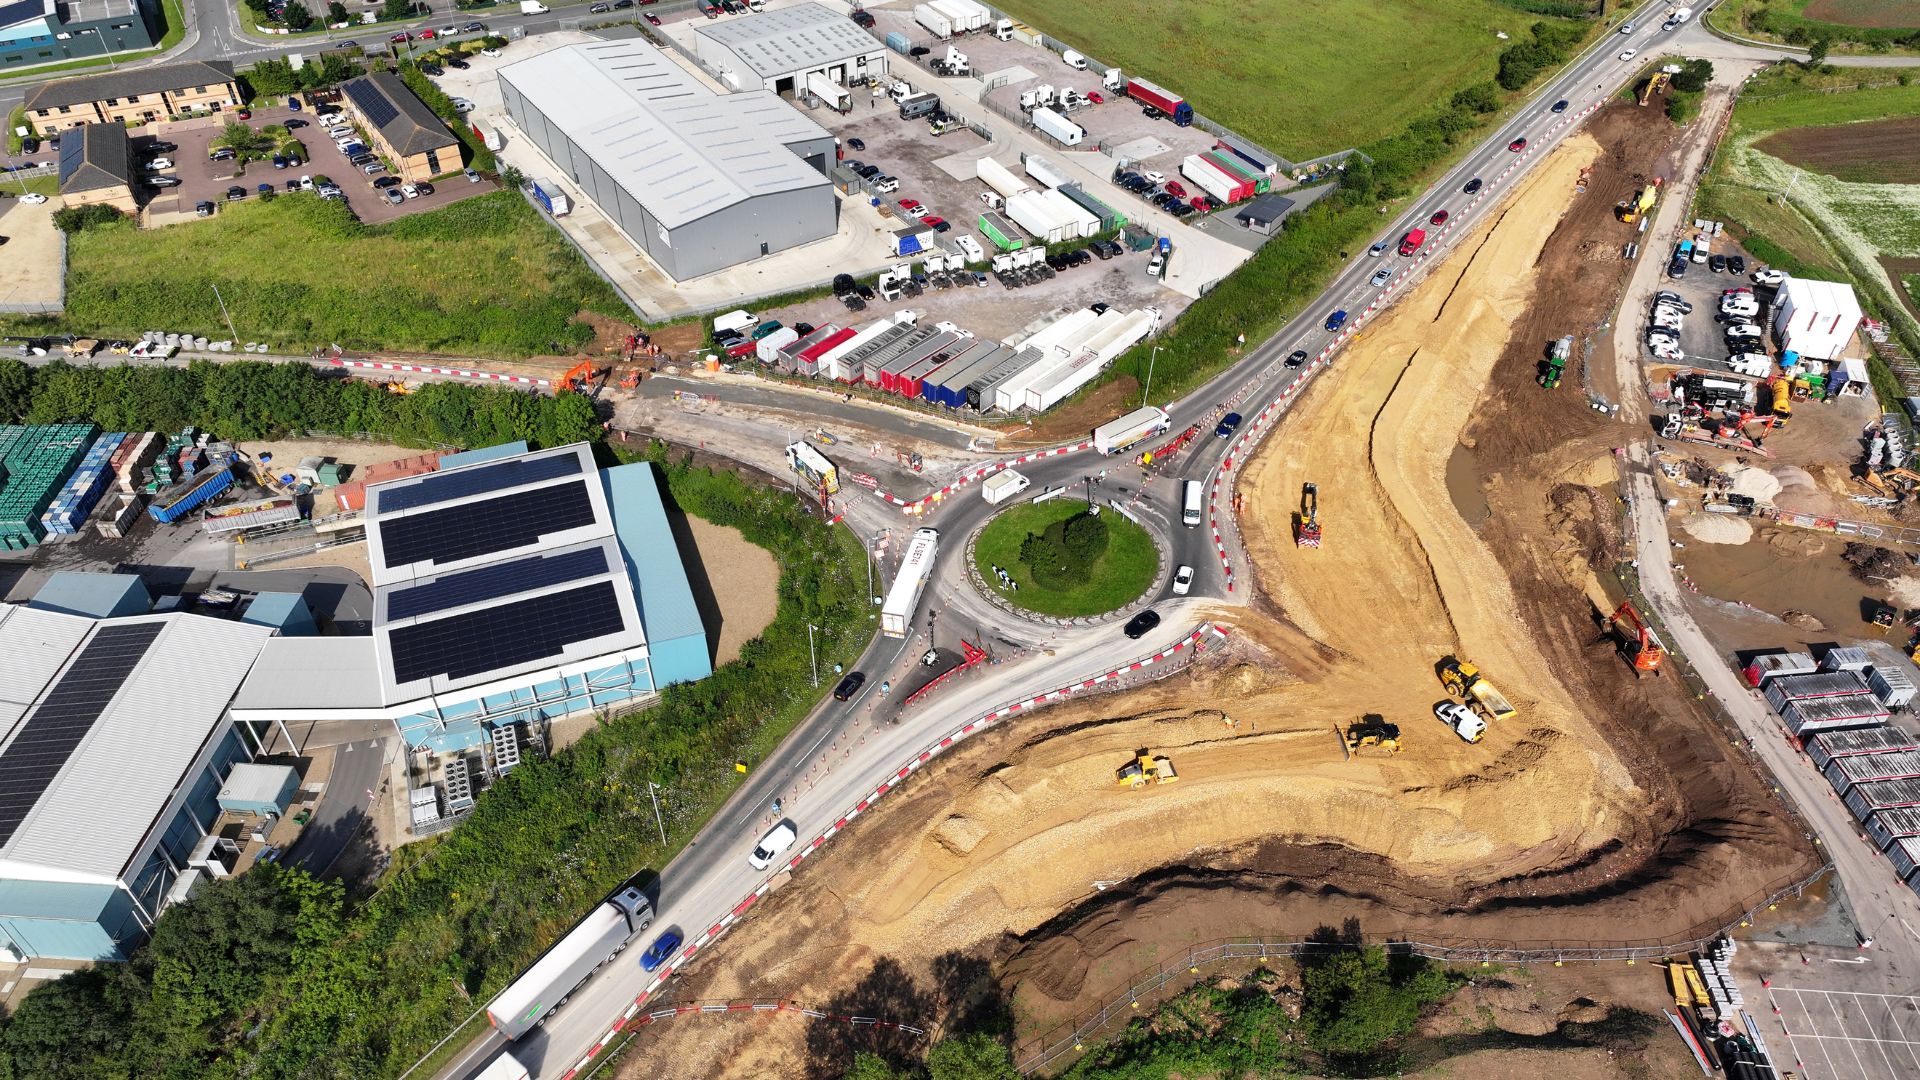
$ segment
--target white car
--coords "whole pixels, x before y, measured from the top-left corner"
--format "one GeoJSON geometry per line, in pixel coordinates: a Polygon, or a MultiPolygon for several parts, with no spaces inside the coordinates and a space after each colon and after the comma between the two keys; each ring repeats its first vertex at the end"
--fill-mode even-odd
{"type": "Polygon", "coordinates": [[[1766,354],[1757,352],[1742,352],[1730,356],[1728,361],[1731,366],[1738,367],[1753,365],[1768,367],[1771,363],[1770,359],[1766,354]]]}
{"type": "Polygon", "coordinates": [[[1141,171],[1140,176],[1152,185],[1157,187],[1165,183],[1166,179],[1165,175],[1154,171],[1141,171]]]}
{"type": "Polygon", "coordinates": [[[879,193],[888,194],[898,190],[900,181],[891,176],[884,176],[870,183],[873,190],[879,193]]]}
{"type": "Polygon", "coordinates": [[[1751,318],[1757,315],[1759,310],[1758,305],[1751,302],[1728,301],[1730,302],[1723,302],[1719,309],[1722,315],[1738,318],[1751,318]]]}
{"type": "Polygon", "coordinates": [[[1752,323],[1739,323],[1730,325],[1725,329],[1725,336],[1729,338],[1746,338],[1763,336],[1761,328],[1757,325],[1752,323]]]}
{"type": "Polygon", "coordinates": [[[149,171],[162,171],[173,168],[174,164],[169,157],[158,157],[147,162],[145,168],[149,171]]]}
{"type": "Polygon", "coordinates": [[[401,185],[401,190],[404,197],[410,199],[415,198],[419,196],[419,192],[415,184],[409,183],[401,185]]]}
{"type": "Polygon", "coordinates": [[[930,215],[931,210],[922,203],[906,209],[906,211],[909,215],[917,219],[921,219],[930,215]]]}
{"type": "Polygon", "coordinates": [[[1623,24],[1618,32],[1623,35],[1629,35],[1635,30],[1635,24],[1630,21],[1623,24]]]}
{"type": "Polygon", "coordinates": [[[457,112],[465,113],[471,111],[475,108],[474,104],[469,100],[462,97],[454,97],[450,99],[451,103],[457,112]]]}
{"type": "Polygon", "coordinates": [[[43,194],[35,192],[27,192],[18,197],[22,203],[32,205],[44,203],[48,201],[48,197],[43,194]]]}
{"type": "Polygon", "coordinates": [[[797,838],[797,833],[792,824],[782,821],[765,835],[748,857],[749,864],[756,870],[765,870],[773,860],[789,849],[797,838]]]}
{"type": "Polygon", "coordinates": [[[1618,56],[1618,60],[1623,62],[1630,61],[1637,55],[1637,49],[1628,49],[1621,52],[1618,56]]]}
{"type": "Polygon", "coordinates": [[[1487,724],[1463,705],[1448,700],[1434,706],[1435,716],[1454,730],[1465,741],[1471,743],[1478,742],[1483,736],[1487,728],[1487,724]]]}
{"type": "Polygon", "coordinates": [[[1182,565],[1178,569],[1173,579],[1173,594],[1183,596],[1189,594],[1195,575],[1194,567],[1188,565],[1182,565]]]}
{"type": "Polygon", "coordinates": [[[1657,313],[1651,318],[1651,325],[1656,328],[1671,330],[1677,332],[1683,327],[1682,317],[1676,314],[1672,315],[1657,313]]]}
{"type": "Polygon", "coordinates": [[[501,50],[492,48],[485,48],[481,51],[481,55],[490,58],[499,58],[502,54],[501,50]]]}
{"type": "Polygon", "coordinates": [[[1785,281],[1789,275],[1785,272],[1780,270],[1766,268],[1754,271],[1751,275],[1752,279],[1759,284],[1773,286],[1777,286],[1785,281]]]}
{"type": "Polygon", "coordinates": [[[1683,318],[1688,313],[1677,307],[1662,303],[1655,306],[1652,310],[1652,315],[1657,318],[1663,315],[1668,315],[1678,319],[1683,318]]]}

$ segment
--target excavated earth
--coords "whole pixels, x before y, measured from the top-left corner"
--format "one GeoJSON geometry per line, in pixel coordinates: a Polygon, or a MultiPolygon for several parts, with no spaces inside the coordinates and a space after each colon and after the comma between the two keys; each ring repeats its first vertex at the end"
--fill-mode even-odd
{"type": "MultiPolygon", "coordinates": [[[[1010,1008],[1021,1050],[1104,1003],[1139,970],[1221,937],[1289,939],[1356,917],[1366,932],[1438,943],[1509,943],[1545,948],[1687,939],[1715,928],[1818,863],[1798,829],[1676,677],[1636,681],[1597,628],[1620,543],[1611,446],[1623,429],[1588,408],[1574,371],[1554,392],[1534,384],[1534,366],[1553,337],[1603,323],[1627,267],[1614,256],[1626,234],[1609,211],[1665,147],[1665,124],[1630,106],[1602,111],[1593,130],[1560,148],[1428,279],[1359,336],[1284,418],[1239,478],[1246,545],[1257,579],[1252,606],[1216,612],[1235,632],[1188,671],[1141,690],[1046,709],[941,757],[858,821],[681,978],[678,1000],[772,997],[944,1031],[964,1030],[1010,1008]],[[1433,718],[1439,660],[1453,654],[1476,662],[1520,710],[1467,745],[1433,718]],[[1401,727],[1399,754],[1346,756],[1338,731],[1370,714],[1401,727]],[[1175,760],[1179,782],[1130,791],[1113,774],[1141,746],[1175,760]],[[1319,484],[1324,541],[1317,551],[1294,546],[1291,519],[1306,481],[1319,484]],[[1576,177],[1591,166],[1589,194],[1574,194],[1576,177]]],[[[907,1059],[926,1041],[891,1029],[737,1014],[645,1028],[620,1075],[761,1076],[839,1076],[860,1048],[907,1059]]]]}

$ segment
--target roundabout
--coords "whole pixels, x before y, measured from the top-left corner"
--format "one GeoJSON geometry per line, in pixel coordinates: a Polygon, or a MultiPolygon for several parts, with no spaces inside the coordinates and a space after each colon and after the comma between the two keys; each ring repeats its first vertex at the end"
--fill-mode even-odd
{"type": "Polygon", "coordinates": [[[976,586],[1000,607],[1030,618],[1081,619],[1116,613],[1141,599],[1157,580],[1164,561],[1154,537],[1145,528],[1111,509],[1091,508],[1083,501],[1063,498],[1045,502],[1019,504],[993,516],[978,530],[969,546],[968,568],[976,586]]]}

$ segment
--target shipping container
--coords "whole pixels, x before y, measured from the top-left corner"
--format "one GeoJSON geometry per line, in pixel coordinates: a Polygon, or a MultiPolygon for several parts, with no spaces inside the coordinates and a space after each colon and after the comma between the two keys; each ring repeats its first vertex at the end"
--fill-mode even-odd
{"type": "Polygon", "coordinates": [[[1253,186],[1250,182],[1236,176],[1231,176],[1199,155],[1190,155],[1181,161],[1180,174],[1219,204],[1227,204],[1251,197],[1253,186]]]}
{"type": "Polygon", "coordinates": [[[994,396],[1000,384],[1018,374],[1041,359],[1039,351],[1035,349],[1016,349],[997,366],[976,381],[968,384],[965,391],[968,406],[980,412],[985,412],[993,407],[994,396]]]}
{"type": "Polygon", "coordinates": [[[1038,155],[1027,155],[1023,161],[1026,174],[1047,188],[1058,188],[1071,182],[1071,178],[1058,166],[1038,155]]]}
{"type": "Polygon", "coordinates": [[[354,481],[341,484],[333,489],[333,496],[341,513],[364,511],[365,507],[365,482],[354,481]]]}
{"type": "Polygon", "coordinates": [[[1920,778],[1920,753],[1906,751],[1878,754],[1852,755],[1831,760],[1823,772],[1837,793],[1843,795],[1853,784],[1882,780],[1920,778]]]}
{"type": "Polygon", "coordinates": [[[945,352],[961,339],[959,335],[943,331],[934,331],[901,352],[878,370],[877,379],[870,379],[883,390],[893,393],[903,393],[901,386],[901,375],[931,357],[945,352]]]}
{"type": "Polygon", "coordinates": [[[1161,110],[1178,126],[1190,126],[1194,115],[1190,106],[1181,98],[1144,79],[1130,78],[1126,87],[1126,95],[1161,110]]]}
{"type": "Polygon", "coordinates": [[[1778,711],[1789,701],[1804,698],[1828,696],[1865,694],[1869,691],[1863,679],[1852,673],[1820,673],[1808,675],[1784,676],[1770,679],[1763,691],[1770,704],[1778,711]]]}
{"type": "Polygon", "coordinates": [[[232,486],[231,470],[223,466],[208,470],[174,489],[160,494],[148,509],[150,516],[162,524],[170,524],[178,522],[193,510],[205,504],[232,486]]]}
{"type": "Polygon", "coordinates": [[[1271,189],[1271,181],[1270,177],[1252,168],[1230,153],[1216,150],[1204,152],[1201,157],[1229,175],[1239,177],[1252,184],[1255,194],[1268,193],[1271,189]]]}
{"type": "Polygon", "coordinates": [[[976,164],[976,175],[984,183],[1004,198],[1011,198],[1032,188],[1004,165],[990,157],[981,157],[976,164]]]}
{"type": "Polygon", "coordinates": [[[944,379],[968,366],[982,354],[981,349],[986,344],[975,338],[965,338],[947,350],[938,364],[917,378],[915,396],[930,403],[937,404],[937,388],[944,379]]]}
{"type": "Polygon", "coordinates": [[[931,3],[922,3],[914,7],[912,11],[915,22],[938,38],[945,38],[953,36],[955,28],[950,17],[931,3]]]}
{"type": "Polygon", "coordinates": [[[866,354],[858,359],[858,378],[865,383],[878,386],[882,371],[901,355],[932,337],[937,332],[929,328],[916,328],[899,337],[849,355],[847,362],[851,363],[858,354],[866,354]]]}
{"type": "Polygon", "coordinates": [[[1128,219],[1121,213],[1099,199],[1089,194],[1078,184],[1066,184],[1056,189],[1059,193],[1096,218],[1102,230],[1111,230],[1123,227],[1128,224],[1128,219]]]}
{"type": "Polygon", "coordinates": [[[1087,134],[1084,128],[1053,109],[1042,107],[1035,109],[1029,114],[1035,128],[1057,140],[1065,146],[1078,146],[1086,139],[1087,134]]]}
{"type": "Polygon", "coordinates": [[[1920,742],[1891,726],[1822,733],[1811,737],[1804,744],[1810,759],[1817,768],[1824,769],[1829,762],[1835,758],[1859,754],[1871,754],[1920,749],[1920,742]]]}
{"type": "Polygon", "coordinates": [[[1890,709],[1904,708],[1914,701],[1917,691],[1915,683],[1905,671],[1890,664],[1875,664],[1867,670],[1868,684],[1871,691],[1880,702],[1890,709]]]}
{"type": "Polygon", "coordinates": [[[860,335],[828,354],[822,354],[821,375],[843,382],[855,383],[866,381],[868,360],[881,354],[890,347],[897,345],[919,332],[913,325],[882,321],[868,326],[860,335]]]}
{"type": "Polygon", "coordinates": [[[830,323],[819,327],[810,333],[795,340],[780,350],[777,365],[782,371],[813,376],[817,371],[807,350],[839,333],[842,328],[836,324],[830,323]]]}
{"type": "Polygon", "coordinates": [[[1920,781],[1909,779],[1880,781],[1853,785],[1842,799],[1857,820],[1864,821],[1871,812],[1888,808],[1920,806],[1920,781]]]}
{"type": "Polygon", "coordinates": [[[372,465],[364,471],[362,482],[369,486],[425,474],[437,471],[441,455],[432,452],[372,465]]]}
{"type": "Polygon", "coordinates": [[[1771,677],[1815,673],[1817,666],[1811,654],[1804,652],[1782,652],[1763,654],[1754,658],[1744,671],[1750,687],[1763,687],[1771,677]]]}
{"type": "Polygon", "coordinates": [[[1841,671],[1862,672],[1873,664],[1865,648],[1857,647],[1836,647],[1828,650],[1821,660],[1820,670],[1824,672],[1836,672],[1841,671]]]}
{"type": "Polygon", "coordinates": [[[859,328],[852,337],[819,354],[816,360],[819,373],[822,377],[844,381],[846,366],[840,362],[850,354],[899,327],[894,321],[882,319],[859,328]]]}
{"type": "Polygon", "coordinates": [[[1869,837],[1879,850],[1885,852],[1899,837],[1920,836],[1920,807],[1896,807],[1877,810],[1862,821],[1869,837]]]}
{"type": "Polygon", "coordinates": [[[800,367],[809,374],[819,374],[819,356],[856,336],[857,332],[851,328],[839,328],[832,333],[803,350],[797,357],[800,367]]]}
{"type": "Polygon", "coordinates": [[[1231,136],[1217,136],[1215,144],[1217,149],[1230,153],[1257,171],[1269,177],[1278,175],[1278,163],[1262,151],[1250,144],[1231,136]]]}
{"type": "Polygon", "coordinates": [[[1789,702],[1780,713],[1790,733],[1797,737],[1824,730],[1870,727],[1884,723],[1890,714],[1868,693],[1797,699],[1789,702]]]}
{"type": "Polygon", "coordinates": [[[924,378],[949,361],[955,351],[965,346],[965,339],[961,339],[930,355],[900,372],[895,381],[896,392],[905,398],[920,398],[924,378]]]}
{"type": "Polygon", "coordinates": [[[981,214],[978,220],[979,231],[1001,251],[1009,252],[1021,250],[1025,247],[1025,239],[1019,231],[999,213],[989,211],[981,214]]]}

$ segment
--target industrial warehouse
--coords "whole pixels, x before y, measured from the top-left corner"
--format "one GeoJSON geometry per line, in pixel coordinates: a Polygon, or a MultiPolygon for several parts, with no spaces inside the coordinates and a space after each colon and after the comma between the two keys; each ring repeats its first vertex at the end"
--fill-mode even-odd
{"type": "Polygon", "coordinates": [[[695,57],[733,91],[763,89],[781,95],[818,88],[816,97],[839,99],[845,95],[843,87],[881,78],[887,71],[886,51],[880,42],[846,17],[817,4],[807,3],[760,13],[756,18],[700,24],[694,31],[695,57]]]}
{"type": "Polygon", "coordinates": [[[650,44],[630,40],[560,48],[500,69],[499,82],[508,115],[529,140],[644,253],[673,279],[684,280],[832,236],[837,230],[837,198],[826,171],[835,154],[834,136],[773,93],[757,89],[718,95],[650,44]]]}

